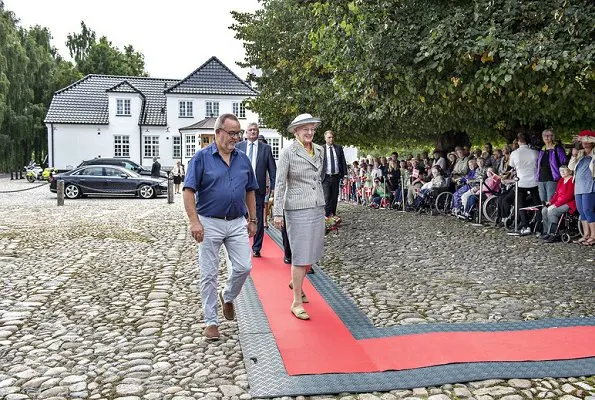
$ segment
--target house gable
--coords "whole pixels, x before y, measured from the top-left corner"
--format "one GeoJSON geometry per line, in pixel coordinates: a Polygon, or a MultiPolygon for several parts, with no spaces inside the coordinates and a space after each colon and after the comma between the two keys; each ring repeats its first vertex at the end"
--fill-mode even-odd
{"type": "Polygon", "coordinates": [[[170,88],[165,93],[188,94],[221,95],[257,96],[258,92],[235,74],[216,57],[213,56],[188,76],[170,88]]]}

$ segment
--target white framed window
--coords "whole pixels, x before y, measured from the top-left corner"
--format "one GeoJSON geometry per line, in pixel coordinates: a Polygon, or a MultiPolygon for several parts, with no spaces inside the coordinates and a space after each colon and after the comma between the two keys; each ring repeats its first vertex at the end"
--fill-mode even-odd
{"type": "Polygon", "coordinates": [[[187,135],[186,138],[186,147],[185,145],[186,151],[186,158],[188,158],[193,157],[196,152],[196,135],[187,135]]]}
{"type": "Polygon", "coordinates": [[[173,146],[172,151],[172,155],[174,159],[178,158],[177,159],[181,158],[181,136],[173,136],[173,140],[172,144],[173,146]]]}
{"type": "Polygon", "coordinates": [[[193,102],[191,101],[179,101],[179,117],[187,118],[192,117],[193,117],[193,102]]]}
{"type": "Polygon", "coordinates": [[[116,99],[116,115],[119,116],[130,116],[131,114],[131,100],[129,99],[116,99]]]}
{"type": "Polygon", "coordinates": [[[144,146],[144,153],[143,157],[148,158],[154,157],[158,157],[159,155],[159,136],[144,136],[143,140],[144,146]]]}
{"type": "Polygon", "coordinates": [[[219,115],[219,102],[217,101],[207,101],[205,102],[206,106],[206,111],[205,113],[206,117],[218,117],[219,115]]]}
{"type": "Polygon", "coordinates": [[[246,110],[245,103],[243,102],[233,102],[232,105],[232,113],[241,119],[245,119],[246,117],[246,110]]]}
{"type": "Polygon", "coordinates": [[[127,135],[114,135],[114,157],[130,158],[130,137],[127,135]]]}
{"type": "Polygon", "coordinates": [[[275,160],[278,160],[280,151],[280,138],[267,138],[268,143],[271,147],[272,153],[275,160]]]}

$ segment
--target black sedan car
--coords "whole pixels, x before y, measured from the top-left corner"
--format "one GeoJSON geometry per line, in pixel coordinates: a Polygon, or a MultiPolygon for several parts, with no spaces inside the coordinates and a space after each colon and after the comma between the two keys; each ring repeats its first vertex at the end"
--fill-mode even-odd
{"type": "Polygon", "coordinates": [[[67,172],[55,175],[50,183],[50,192],[57,192],[57,181],[64,180],[64,194],[66,198],[73,199],[83,196],[90,195],[107,195],[111,196],[118,195],[132,195],[147,199],[158,195],[167,194],[167,179],[152,178],[148,176],[143,176],[135,172],[122,167],[107,165],[87,165],[67,172]]]}
{"type": "MultiPolygon", "coordinates": [[[[136,172],[141,175],[146,176],[151,176],[151,170],[145,168],[132,160],[119,158],[96,158],[89,160],[84,161],[76,168],[91,165],[111,165],[120,166],[125,168],[136,172]]],[[[168,172],[162,169],[160,172],[160,176],[163,178],[168,178],[168,172]]]]}

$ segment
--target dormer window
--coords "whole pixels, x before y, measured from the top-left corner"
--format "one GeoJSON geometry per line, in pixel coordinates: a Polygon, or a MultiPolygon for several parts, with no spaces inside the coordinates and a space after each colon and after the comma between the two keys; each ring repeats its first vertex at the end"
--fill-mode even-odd
{"type": "Polygon", "coordinates": [[[119,116],[131,116],[131,100],[129,99],[116,99],[116,115],[119,116]]]}
{"type": "Polygon", "coordinates": [[[189,118],[193,117],[193,105],[192,101],[180,101],[179,104],[179,117],[184,118],[189,118]]]}

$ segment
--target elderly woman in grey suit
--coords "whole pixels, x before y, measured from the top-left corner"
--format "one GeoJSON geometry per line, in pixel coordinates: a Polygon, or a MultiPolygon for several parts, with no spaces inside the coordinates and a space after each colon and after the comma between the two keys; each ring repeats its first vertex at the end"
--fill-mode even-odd
{"type": "Polygon", "coordinates": [[[312,142],[316,127],[320,124],[321,120],[313,117],[309,114],[301,114],[296,117],[287,129],[294,134],[296,139],[293,143],[281,152],[277,166],[276,181],[276,199],[273,211],[275,226],[280,229],[283,225],[283,215],[285,215],[286,227],[292,253],[291,280],[289,287],[293,290],[293,301],[291,307],[291,311],[296,318],[304,320],[310,319],[303,306],[307,299],[303,293],[302,286],[305,275],[311,269],[312,265],[322,259],[325,225],[324,221],[325,211],[325,200],[321,182],[323,170],[323,147],[312,142]]]}

